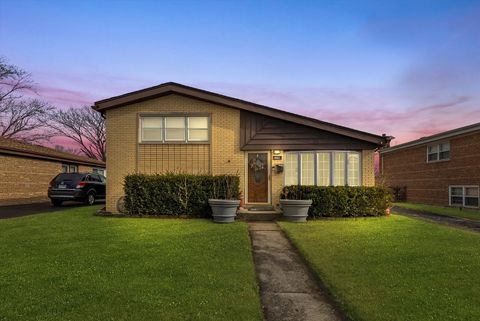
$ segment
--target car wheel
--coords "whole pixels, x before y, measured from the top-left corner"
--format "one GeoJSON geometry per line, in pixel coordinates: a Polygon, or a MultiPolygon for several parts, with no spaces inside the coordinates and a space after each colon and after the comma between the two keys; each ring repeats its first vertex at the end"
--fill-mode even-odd
{"type": "Polygon", "coordinates": [[[94,204],[96,199],[95,198],[95,194],[93,193],[89,193],[87,196],[86,200],[86,204],[88,205],[92,205],[94,204]]]}
{"type": "Polygon", "coordinates": [[[51,202],[53,206],[61,206],[63,202],[64,201],[60,200],[52,199],[51,202]]]}

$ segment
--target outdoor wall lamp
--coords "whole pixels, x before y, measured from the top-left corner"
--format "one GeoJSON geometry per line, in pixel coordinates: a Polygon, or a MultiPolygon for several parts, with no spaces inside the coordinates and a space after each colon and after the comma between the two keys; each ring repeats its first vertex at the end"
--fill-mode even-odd
{"type": "Polygon", "coordinates": [[[273,153],[275,155],[280,155],[281,153],[281,151],[279,150],[274,150],[273,153]]]}

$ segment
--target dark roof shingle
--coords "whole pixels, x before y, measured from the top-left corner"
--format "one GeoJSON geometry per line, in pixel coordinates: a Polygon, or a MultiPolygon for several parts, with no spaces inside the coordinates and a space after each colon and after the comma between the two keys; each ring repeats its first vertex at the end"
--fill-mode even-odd
{"type": "Polygon", "coordinates": [[[94,166],[105,167],[105,163],[102,161],[86,157],[80,156],[46,147],[32,144],[8,138],[0,137],[0,154],[4,154],[17,155],[25,157],[44,159],[68,162],[94,166]]]}

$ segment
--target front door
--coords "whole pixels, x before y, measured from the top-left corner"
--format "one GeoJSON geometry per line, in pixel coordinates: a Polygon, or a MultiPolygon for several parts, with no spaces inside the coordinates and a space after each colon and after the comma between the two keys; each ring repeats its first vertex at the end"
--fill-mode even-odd
{"type": "Polygon", "coordinates": [[[247,165],[248,169],[247,186],[248,191],[247,200],[248,203],[269,203],[269,152],[247,152],[247,165]]]}

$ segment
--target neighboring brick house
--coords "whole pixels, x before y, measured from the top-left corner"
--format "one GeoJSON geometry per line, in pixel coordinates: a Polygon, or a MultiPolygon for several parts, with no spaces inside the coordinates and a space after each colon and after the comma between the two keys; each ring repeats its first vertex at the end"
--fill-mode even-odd
{"type": "Polygon", "coordinates": [[[48,200],[47,193],[49,183],[53,177],[62,172],[105,172],[105,163],[97,160],[79,156],[45,147],[26,143],[11,139],[0,137],[0,205],[22,204],[48,200]]]}
{"type": "Polygon", "coordinates": [[[123,195],[124,176],[130,173],[163,173],[167,171],[178,171],[191,173],[236,174],[240,175],[241,187],[247,205],[266,205],[277,206],[282,186],[291,184],[326,185],[374,185],[374,151],[388,143],[388,138],[344,127],[222,95],[174,83],[166,83],[161,85],[96,102],[94,108],[105,115],[107,132],[107,161],[108,175],[106,209],[110,212],[118,212],[116,204],[123,195]]]}
{"type": "Polygon", "coordinates": [[[391,187],[406,187],[406,200],[410,202],[447,206],[455,206],[479,208],[480,162],[480,122],[471,125],[444,132],[381,150],[380,155],[380,171],[386,184],[391,187]]]}

